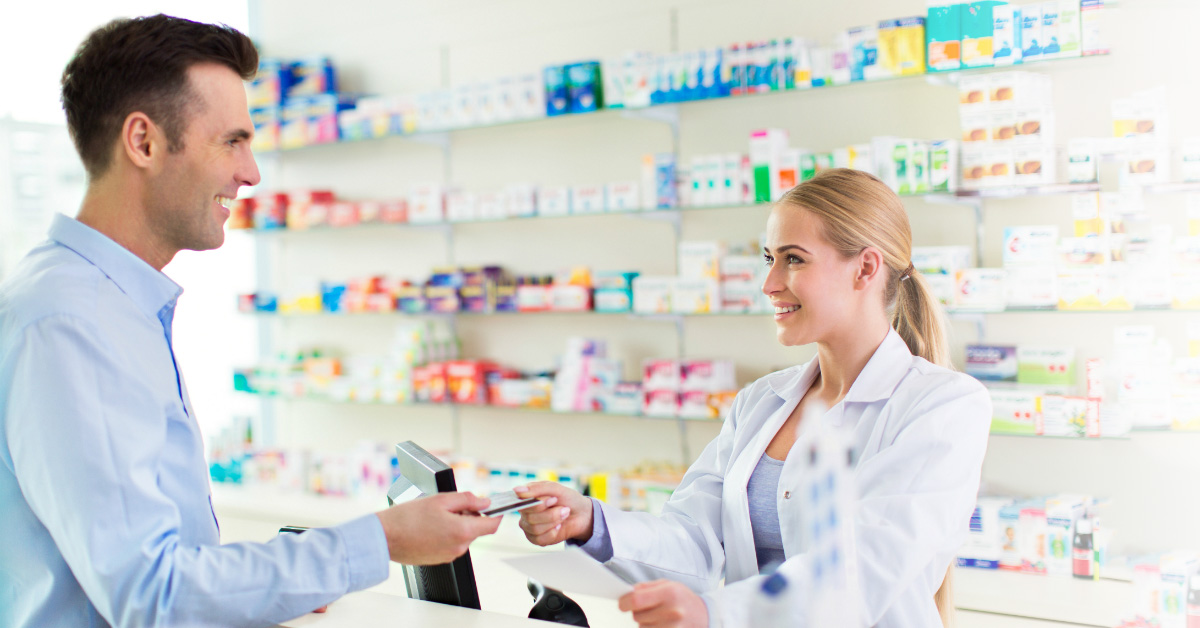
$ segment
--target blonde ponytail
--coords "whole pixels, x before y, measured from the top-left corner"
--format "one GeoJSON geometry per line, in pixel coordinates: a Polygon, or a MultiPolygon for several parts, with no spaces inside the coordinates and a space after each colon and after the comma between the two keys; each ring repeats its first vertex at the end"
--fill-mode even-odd
{"type": "Polygon", "coordinates": [[[903,339],[913,354],[921,357],[936,365],[952,369],[943,309],[938,301],[934,298],[926,280],[916,270],[909,270],[907,275],[901,277],[897,291],[892,321],[892,326],[903,339]]]}
{"type": "MultiPolygon", "coordinates": [[[[810,212],[821,220],[827,240],[846,257],[853,257],[869,246],[881,250],[888,273],[885,295],[886,307],[893,308],[892,325],[913,354],[939,366],[950,368],[949,347],[943,311],[923,277],[911,267],[911,229],[906,211],[899,197],[879,179],[865,172],[847,169],[830,169],[793,188],[780,199],[779,204],[810,212]]],[[[944,628],[952,628],[954,623],[953,584],[953,562],[934,597],[944,628]]]]}

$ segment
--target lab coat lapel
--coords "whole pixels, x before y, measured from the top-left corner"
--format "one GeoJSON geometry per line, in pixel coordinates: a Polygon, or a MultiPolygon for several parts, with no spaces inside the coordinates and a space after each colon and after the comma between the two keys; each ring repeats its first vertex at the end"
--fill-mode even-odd
{"type": "Polygon", "coordinates": [[[752,438],[736,457],[732,463],[725,479],[724,498],[726,502],[723,517],[724,541],[726,561],[726,582],[734,582],[758,574],[758,568],[749,511],[747,490],[749,478],[774,436],[796,407],[815,378],[819,368],[815,358],[795,376],[790,377],[788,382],[772,387],[778,396],[773,410],[763,407],[763,413],[769,412],[752,438]]]}

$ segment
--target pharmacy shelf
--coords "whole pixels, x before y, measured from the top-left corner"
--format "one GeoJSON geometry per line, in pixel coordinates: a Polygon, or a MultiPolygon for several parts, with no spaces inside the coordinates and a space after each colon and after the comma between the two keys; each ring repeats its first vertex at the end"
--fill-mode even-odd
{"type": "MultiPolygon", "coordinates": [[[[311,319],[348,318],[355,319],[377,317],[492,317],[505,318],[530,316],[535,317],[570,316],[603,316],[666,322],[678,322],[685,319],[738,319],[773,316],[769,313],[722,312],[687,314],[640,314],[628,312],[599,312],[588,310],[584,311],[453,312],[424,312],[414,313],[399,311],[369,312],[317,312],[295,313],[263,312],[241,312],[247,316],[282,319],[311,319]]],[[[1159,313],[1187,313],[1200,314],[1199,309],[1153,308],[1146,307],[1121,310],[1090,309],[1086,310],[1062,310],[1050,308],[1009,308],[997,310],[946,309],[947,314],[956,319],[971,320],[981,316],[1030,313],[1053,314],[1124,314],[1154,312],[1159,313]]]]}
{"type": "Polygon", "coordinates": [[[972,611],[1026,618],[1108,628],[1118,625],[1133,608],[1135,591],[1131,582],[1110,579],[1082,580],[1067,576],[1051,576],[992,570],[960,568],[955,570],[955,601],[958,608],[972,611]]]}
{"type": "Polygon", "coordinates": [[[1133,440],[1131,435],[1089,437],[1065,436],[1048,435],[1026,434],[1019,434],[999,432],[990,432],[991,437],[1046,440],[1061,440],[1083,442],[1089,442],[1107,440],[1113,440],[1124,441],[1133,440]]]}
{"type": "Polygon", "coordinates": [[[513,407],[485,404],[472,404],[417,402],[392,403],[390,402],[343,400],[313,395],[303,396],[243,391],[235,391],[255,396],[286,401],[311,402],[357,406],[379,406],[399,408],[441,408],[449,410],[490,411],[544,415],[587,417],[616,417],[628,419],[663,420],[702,423],[719,423],[721,419],[712,419],[669,416],[656,416],[636,414],[590,411],[558,411],[547,408],[527,407],[513,407]]]}
{"type": "Polygon", "coordinates": [[[920,82],[941,86],[954,86],[964,76],[1004,71],[1030,70],[1081,63],[1108,55],[1091,55],[1086,57],[1044,60],[1033,63],[1004,67],[977,68],[950,72],[934,72],[866,81],[861,81],[811,88],[780,90],[658,104],[635,108],[605,108],[594,111],[454,127],[422,130],[411,133],[385,136],[380,138],[342,141],[269,151],[258,151],[257,155],[283,155],[318,151],[331,146],[348,145],[403,139],[421,141],[432,144],[447,145],[446,134],[506,128],[514,128],[551,123],[564,120],[591,120],[615,117],[677,123],[680,108],[704,107],[706,103],[748,101],[770,98],[779,98],[791,94],[839,92],[868,86],[920,82]]]}
{"type": "MultiPolygon", "coordinates": [[[[295,234],[321,234],[354,232],[365,230],[406,229],[444,230],[462,226],[538,220],[555,220],[584,217],[611,216],[650,219],[679,220],[684,213],[722,211],[741,211],[771,208],[771,203],[736,204],[641,210],[576,213],[548,216],[520,216],[486,220],[456,221],[441,221],[422,223],[367,223],[340,227],[318,226],[299,229],[231,229],[229,233],[240,233],[255,236],[279,236],[295,234]]],[[[982,199],[1019,198],[1070,194],[1100,191],[1100,184],[1050,184],[1042,186],[1009,186],[976,190],[961,190],[954,192],[937,192],[899,195],[903,199],[922,199],[935,204],[972,204],[982,199]]]]}

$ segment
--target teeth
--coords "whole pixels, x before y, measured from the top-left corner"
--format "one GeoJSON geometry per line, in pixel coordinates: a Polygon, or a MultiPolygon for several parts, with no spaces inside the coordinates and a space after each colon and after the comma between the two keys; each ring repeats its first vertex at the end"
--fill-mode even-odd
{"type": "Polygon", "coordinates": [[[233,205],[234,199],[227,197],[220,196],[216,196],[216,201],[225,208],[228,209],[233,205]]]}
{"type": "Polygon", "coordinates": [[[800,309],[800,305],[793,305],[795,306],[781,307],[775,307],[775,313],[778,314],[787,313],[795,311],[800,309]]]}

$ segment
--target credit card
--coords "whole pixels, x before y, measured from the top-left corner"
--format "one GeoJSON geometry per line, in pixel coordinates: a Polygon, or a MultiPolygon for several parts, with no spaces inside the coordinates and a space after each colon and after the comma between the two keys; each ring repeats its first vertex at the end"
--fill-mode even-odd
{"type": "Polygon", "coordinates": [[[498,516],[509,512],[522,510],[531,506],[538,504],[540,500],[536,498],[521,498],[513,491],[497,493],[489,496],[491,503],[488,509],[480,512],[481,515],[488,516],[498,516]]]}

